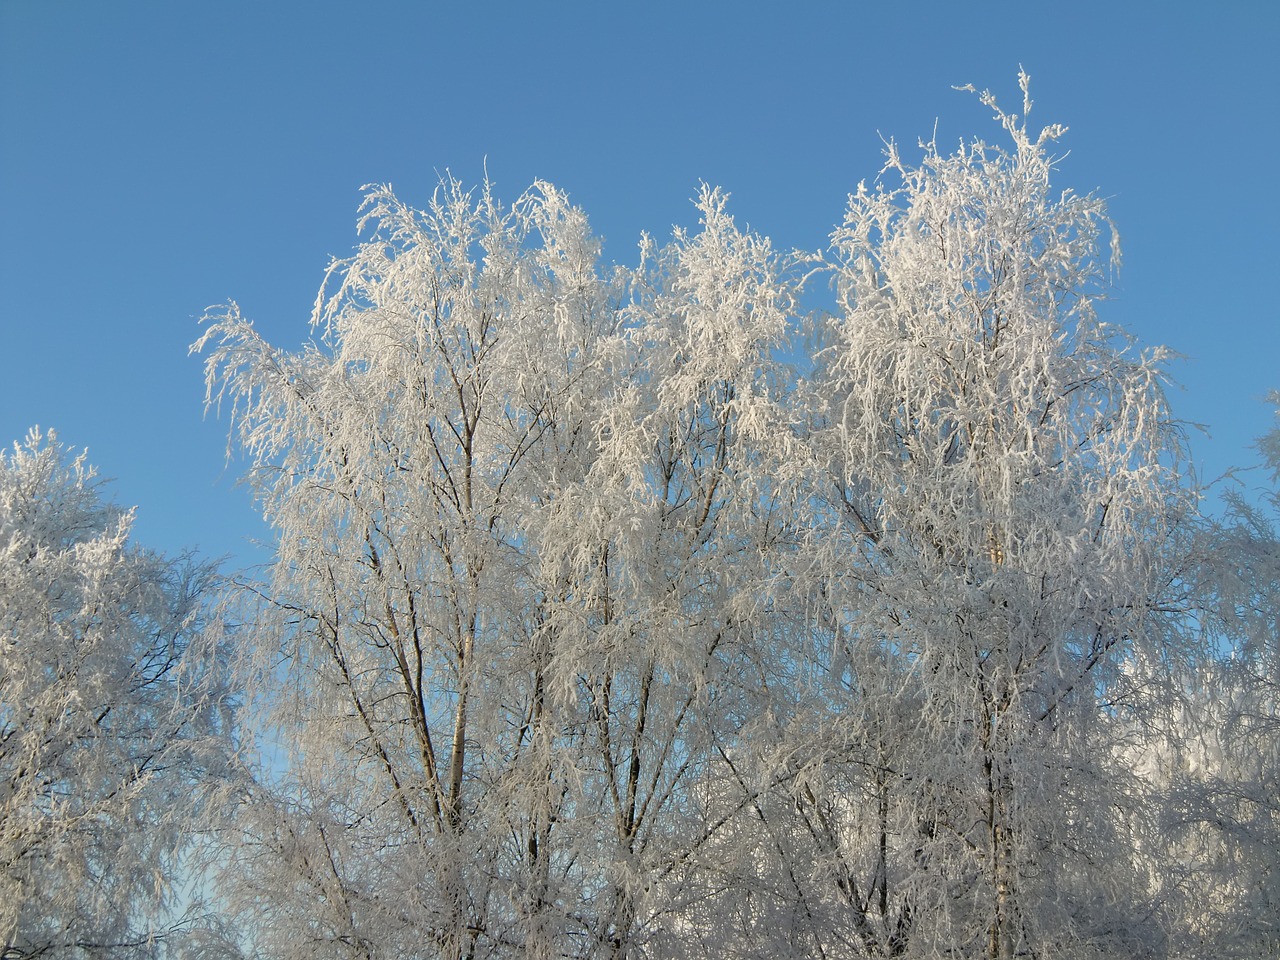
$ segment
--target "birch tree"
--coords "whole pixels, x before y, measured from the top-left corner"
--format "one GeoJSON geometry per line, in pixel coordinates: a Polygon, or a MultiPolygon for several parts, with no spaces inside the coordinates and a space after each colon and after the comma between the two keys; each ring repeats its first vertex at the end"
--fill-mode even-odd
{"type": "Polygon", "coordinates": [[[560,886],[575,869],[574,853],[557,847],[564,792],[562,748],[574,735],[558,716],[547,669],[555,644],[533,527],[558,488],[581,477],[588,467],[595,400],[603,393],[596,345],[614,322],[596,266],[599,248],[582,217],[553,187],[539,187],[505,210],[486,188],[475,196],[448,180],[425,212],[408,208],[384,188],[370,190],[362,223],[374,232],[352,259],[334,264],[312,317],[317,340],[293,355],[267,345],[233,305],[205,333],[210,397],[229,401],[241,446],[254,462],[250,480],[276,535],[278,555],[252,642],[271,655],[262,676],[285,675],[270,722],[285,740],[290,762],[279,778],[265,769],[256,794],[276,801],[248,807],[246,906],[264,938],[257,948],[277,956],[479,956],[521,949],[538,956],[574,922],[560,886]],[[276,891],[269,903],[254,883],[276,891]]]}
{"type": "Polygon", "coordinates": [[[239,786],[222,890],[231,911],[254,930],[254,954],[278,957],[735,957],[1136,956],[1170,949],[1177,934],[1139,749],[1158,711],[1173,709],[1178,669],[1198,657],[1190,546],[1196,497],[1164,393],[1165,351],[1143,350],[1099,313],[1120,250],[1101,199],[1051,189],[1059,127],[1030,131],[1026,75],[1021,116],[992,108],[1006,147],[971,141],[948,155],[929,143],[914,165],[892,144],[878,185],[858,188],[825,256],[780,251],[732,220],[723,191],[704,188],[696,203],[700,224],[661,246],[644,238],[638,267],[605,269],[584,215],[546,183],[507,206],[447,178],[425,211],[405,206],[387,187],[369,190],[356,254],[331,266],[312,315],[312,342],[296,352],[273,348],[232,305],[215,311],[203,338],[209,404],[226,406],[278,550],[267,581],[241,585],[262,754],[239,786]],[[801,317],[806,268],[832,277],[833,311],[801,317]]]}
{"type": "Polygon", "coordinates": [[[1280,537],[1276,521],[1280,498],[1274,487],[1280,467],[1280,431],[1273,430],[1258,443],[1271,486],[1260,490],[1227,489],[1223,515],[1206,520],[1198,540],[1196,594],[1197,624],[1211,642],[1210,655],[1186,665],[1182,682],[1183,696],[1155,716],[1160,736],[1149,739],[1142,756],[1161,816],[1160,851],[1143,851],[1154,860],[1166,857],[1162,881],[1175,903],[1184,950],[1194,956],[1257,957],[1274,955],[1280,947],[1280,806],[1280,562],[1280,537]]]}
{"type": "Polygon", "coordinates": [[[776,638],[768,600],[775,556],[791,530],[785,510],[786,471],[777,440],[785,431],[790,372],[780,357],[787,347],[796,291],[791,258],[776,254],[766,239],[736,227],[723,192],[704,187],[697,203],[701,223],[696,231],[676,230],[671,243],[659,249],[646,238],[627,307],[614,377],[621,383],[603,412],[600,451],[581,498],[564,504],[583,526],[585,555],[574,566],[574,590],[597,606],[585,629],[578,681],[590,731],[582,762],[600,822],[611,825],[598,850],[609,906],[602,918],[601,945],[607,954],[666,956],[688,949],[691,937],[719,950],[720,916],[707,912],[727,873],[724,838],[749,808],[749,793],[735,779],[729,755],[758,716],[767,714],[767,686],[776,638]]]}
{"type": "Polygon", "coordinates": [[[647,249],[642,269],[612,278],[598,267],[599,244],[560,192],[543,184],[504,211],[486,187],[476,196],[447,181],[426,212],[405,207],[385,188],[370,192],[365,221],[375,233],[350,260],[336,264],[312,320],[319,341],[292,355],[269,347],[233,305],[217,316],[197,348],[207,349],[210,400],[230,403],[239,441],[255,463],[250,479],[277,533],[279,554],[249,641],[269,655],[258,675],[279,702],[267,720],[288,746],[286,771],[260,770],[235,817],[247,827],[235,864],[241,906],[261,935],[256,947],[277,956],[639,955],[688,932],[681,918],[699,855],[720,826],[702,815],[709,765],[745,720],[730,665],[754,647],[761,532],[776,524],[759,462],[782,390],[778,360],[793,296],[768,242],[737,230],[720,193],[703,191],[701,230],[647,249]]]}
{"type": "Polygon", "coordinates": [[[1126,661],[1165,661],[1178,592],[1179,542],[1193,502],[1183,471],[1181,440],[1162,393],[1164,352],[1138,350],[1124,331],[1099,319],[1097,306],[1120,253],[1101,199],[1050,190],[1057,126],[1031,133],[1025,74],[1023,116],[1006,114],[984,93],[1010,146],[970,142],[947,155],[930,143],[915,166],[892,143],[880,184],[856,191],[831,246],[838,308],[828,323],[810,404],[815,412],[815,568],[826,571],[816,585],[815,658],[827,675],[822,704],[840,730],[797,782],[796,806],[814,850],[816,899],[835,901],[846,919],[833,925],[853,955],[930,955],[953,950],[967,956],[1138,954],[1154,935],[1138,919],[1148,914],[1122,817],[1132,773],[1119,760],[1111,717],[1119,707],[1126,661]],[[1110,262],[1099,247],[1110,234],[1110,262]]]}
{"type": "Polygon", "coordinates": [[[129,541],[132,513],[110,504],[84,455],[72,455],[49,434],[34,430],[0,459],[0,771],[0,938],[5,958],[155,956],[180,938],[192,919],[181,916],[181,880],[174,874],[193,815],[192,798],[200,781],[217,776],[227,721],[225,699],[199,641],[202,602],[213,581],[212,565],[164,558],[129,541]]]}

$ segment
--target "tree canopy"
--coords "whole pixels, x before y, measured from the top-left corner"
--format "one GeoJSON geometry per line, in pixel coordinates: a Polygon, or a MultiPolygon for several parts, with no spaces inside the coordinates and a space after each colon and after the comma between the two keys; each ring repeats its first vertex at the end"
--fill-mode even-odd
{"type": "Polygon", "coordinates": [[[1072,957],[1264,956],[1275,948],[1278,737],[1275,721],[1277,540],[1268,507],[1238,499],[1224,517],[1207,517],[1166,391],[1168,353],[1128,337],[1105,301],[1120,249],[1102,199],[1052,187],[1060,127],[1030,128],[1027,76],[1021,113],[993,109],[1001,143],[923,144],[915,161],[892,142],[878,179],[858,186],[824,251],[786,251],[734,221],[724,191],[702,187],[696,228],[641,241],[636,266],[607,266],[584,213],[546,182],[504,206],[488,182],[472,190],[447,176],[423,210],[381,185],[367,188],[354,255],[329,266],[301,350],[270,345],[234,303],[211,310],[201,339],[209,405],[224,412],[275,544],[270,570],[210,589],[210,572],[124,548],[124,515],[101,504],[86,468],[34,436],[5,464],[7,560],[0,601],[11,648],[39,663],[66,654],[95,668],[5,668],[3,711],[9,792],[4,869],[65,892],[37,915],[30,885],[8,925],[9,954],[146,952],[132,867],[164,878],[171,824],[204,869],[183,952],[287,958],[676,957],[1072,957]],[[164,808],[198,780],[199,815],[180,830],[164,808]],[[109,862],[95,844],[137,851],[109,862]]]}
{"type": "Polygon", "coordinates": [[[0,452],[0,857],[0,931],[5,959],[106,953],[117,956],[149,956],[184,926],[176,873],[185,836],[194,823],[191,797],[198,784],[218,775],[229,725],[226,691],[218,688],[200,637],[213,582],[213,567],[187,558],[172,560],[133,545],[128,538],[132,514],[109,503],[84,455],[73,455],[49,435],[34,430],[8,454],[0,452]]]}

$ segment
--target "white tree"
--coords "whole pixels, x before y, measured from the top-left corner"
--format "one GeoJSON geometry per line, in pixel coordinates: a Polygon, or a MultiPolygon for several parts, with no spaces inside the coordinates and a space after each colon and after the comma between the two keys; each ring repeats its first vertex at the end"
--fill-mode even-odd
{"type": "MultiPolygon", "coordinates": [[[[1145,741],[1141,753],[1162,817],[1158,851],[1148,852],[1153,860],[1168,859],[1161,879],[1176,904],[1180,935],[1187,955],[1252,958],[1276,956],[1280,943],[1280,715],[1280,495],[1273,488],[1248,497],[1242,489],[1227,490],[1223,515],[1208,519],[1201,531],[1195,574],[1196,624],[1212,643],[1210,654],[1185,666],[1182,698],[1154,717],[1160,736],[1145,741]]],[[[1272,430],[1258,445],[1273,485],[1280,476],[1280,431],[1272,430]]]]}
{"type": "Polygon", "coordinates": [[[560,506],[564,521],[581,525],[571,580],[574,595],[592,598],[593,616],[582,624],[578,681],[591,733],[582,762],[599,819],[611,827],[598,849],[611,902],[602,926],[607,953],[671,956],[703,936],[711,951],[724,950],[723,917],[713,906],[728,877],[725,842],[735,820],[750,813],[750,791],[738,782],[729,757],[753,721],[768,714],[767,679],[780,652],[768,593],[776,555],[790,533],[785,493],[788,371],[783,361],[796,293],[791,258],[777,255],[766,239],[739,229],[727,211],[727,195],[704,187],[697,202],[701,228],[691,232],[677,229],[671,243],[659,250],[645,238],[613,372],[620,385],[604,405],[600,451],[578,494],[560,506]]]}
{"type": "Polygon", "coordinates": [[[1173,637],[1166,618],[1177,591],[1181,535],[1194,500],[1181,472],[1181,442],[1161,391],[1163,352],[1138,352],[1123,331],[1096,316],[1107,275],[1098,240],[1109,228],[1102,200],[1050,190],[1057,127],[1027,131],[1027,77],[1023,74],[1024,118],[1004,113],[984,94],[1011,143],[1007,150],[972,141],[948,156],[929,143],[918,166],[908,165],[892,144],[884,174],[898,185],[859,188],[832,243],[838,310],[829,320],[810,401],[815,485],[812,506],[816,673],[826,679],[816,703],[838,734],[825,740],[796,784],[796,805],[812,843],[814,895],[839,905],[827,930],[845,931],[854,955],[932,955],[954,949],[967,956],[1134,954],[1142,948],[1143,889],[1135,882],[1125,808],[1132,774],[1121,761],[1114,724],[1127,659],[1161,662],[1173,637]]]}
{"type": "Polygon", "coordinates": [[[446,181],[427,211],[412,211],[383,188],[370,192],[365,221],[376,228],[352,259],[333,266],[339,289],[319,300],[312,323],[322,340],[296,355],[270,348],[232,306],[206,332],[210,400],[229,399],[242,445],[255,461],[251,479],[279,538],[279,556],[250,640],[270,656],[260,675],[277,707],[266,721],[285,738],[291,760],[280,778],[264,768],[237,817],[247,836],[235,855],[241,907],[255,917],[259,950],[281,956],[633,955],[684,931],[679,918],[695,861],[717,827],[700,814],[709,762],[743,721],[743,705],[727,693],[745,685],[728,667],[752,642],[760,551],[752,548],[772,521],[751,444],[768,435],[781,379],[773,353],[783,340],[792,296],[767,242],[737,230],[719,193],[701,195],[702,230],[649,253],[636,274],[605,277],[584,217],[550,185],[539,185],[506,211],[485,188],[476,196],[446,181]]]}
{"type": "Polygon", "coordinates": [[[3,957],[66,956],[151,956],[182,933],[191,919],[176,914],[174,865],[180,854],[195,785],[215,770],[225,720],[220,692],[197,641],[202,603],[214,576],[212,565],[165,558],[128,542],[132,513],[110,505],[84,455],[73,457],[49,435],[33,430],[10,454],[0,453],[0,808],[0,938],[3,957]]]}
{"type": "Polygon", "coordinates": [[[702,190],[698,226],[660,248],[645,238],[639,268],[605,271],[584,215],[544,183],[509,207],[447,179],[422,212],[380,187],[369,191],[357,253],[332,266],[311,318],[314,341],[295,353],[269,346],[233,305],[218,311],[203,338],[209,403],[228,403],[255,491],[279,541],[269,583],[247,584],[241,638],[258,655],[251,677],[265,751],[240,785],[222,890],[231,911],[255,932],[254,952],[275,957],[676,956],[1130,956],[1164,950],[1173,929],[1137,739],[1177,702],[1176,666],[1201,655],[1190,621],[1188,539],[1196,499],[1162,389],[1165,353],[1142,350],[1097,314],[1108,280],[1103,202],[1050,189],[1056,126],[1032,135],[1022,118],[994,109],[1010,148],[970,142],[948,156],[931,143],[913,167],[891,146],[884,185],[855,193],[827,257],[837,309],[806,327],[795,316],[807,261],[734,224],[720,190],[702,190]],[[805,377],[786,364],[803,333],[817,346],[805,377]]]}
{"type": "Polygon", "coordinates": [[[241,444],[255,463],[250,479],[278,536],[278,557],[252,642],[269,655],[265,680],[286,674],[267,699],[291,760],[279,778],[264,769],[255,797],[281,779],[279,802],[252,804],[238,815],[250,835],[239,856],[261,853],[243,873],[261,951],[277,956],[471,956],[520,947],[535,953],[574,919],[566,914],[556,882],[575,868],[574,854],[557,849],[564,779],[558,772],[565,731],[546,666],[554,644],[534,527],[557,489],[582,477],[594,438],[593,407],[601,389],[597,344],[614,323],[595,266],[599,247],[581,215],[550,187],[536,189],[504,211],[486,188],[477,198],[449,180],[426,212],[405,207],[386,188],[370,191],[363,222],[376,231],[351,260],[332,266],[338,289],[318,299],[313,322],[320,341],[293,355],[269,347],[232,306],[206,332],[210,397],[232,397],[241,444]]]}

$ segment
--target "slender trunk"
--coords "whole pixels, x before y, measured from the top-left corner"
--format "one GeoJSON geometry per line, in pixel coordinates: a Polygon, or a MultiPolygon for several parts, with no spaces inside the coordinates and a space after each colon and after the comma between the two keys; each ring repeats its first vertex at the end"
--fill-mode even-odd
{"type": "Polygon", "coordinates": [[[1015,904],[1013,895],[1012,874],[1013,868],[1008,819],[1010,810],[1010,785],[1006,781],[999,755],[1001,747],[999,741],[1006,734],[1000,727],[1007,722],[1007,698],[999,697],[988,708],[983,740],[983,768],[987,787],[986,812],[987,842],[990,866],[988,881],[991,885],[991,918],[988,933],[987,957],[991,960],[1008,960],[1013,957],[1015,904]]]}

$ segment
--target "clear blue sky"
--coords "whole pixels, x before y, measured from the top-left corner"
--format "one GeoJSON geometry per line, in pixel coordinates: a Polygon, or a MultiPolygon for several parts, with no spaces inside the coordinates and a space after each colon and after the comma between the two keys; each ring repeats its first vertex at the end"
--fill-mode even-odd
{"type": "Polygon", "coordinates": [[[1107,315],[1149,344],[1165,343],[1188,357],[1175,367],[1174,412],[1214,431],[1192,441],[1207,474],[1255,459],[1248,443],[1273,423],[1262,397],[1280,384],[1276,287],[1280,198],[1280,2],[887,3],[514,3],[0,0],[0,443],[9,444],[34,424],[54,428],[114,479],[115,499],[139,506],[138,537],[168,552],[187,545],[243,562],[260,557],[244,545],[263,531],[224,457],[226,423],[203,417],[200,360],[186,356],[205,307],[235,298],[273,342],[294,347],[306,337],[310,307],[328,259],[351,251],[361,184],[390,181],[407,202],[424,204],[444,169],[471,183],[488,173],[508,200],[540,177],[567,189],[606,239],[606,258],[631,263],[641,229],[665,237],[673,223],[689,224],[699,179],[731,190],[735,215],[783,246],[818,248],[842,215],[846,194],[880,169],[881,133],[908,145],[937,127],[944,146],[966,136],[999,137],[986,109],[951,85],[989,87],[1014,109],[1018,64],[1030,71],[1039,122],[1069,125],[1058,185],[1109,196],[1127,259],[1107,315]]]}

